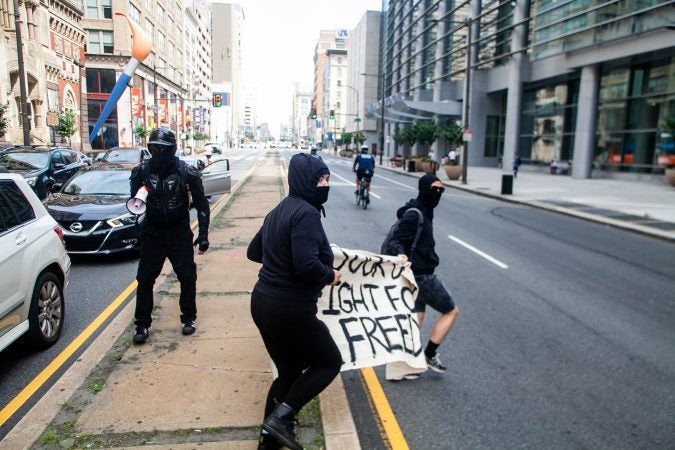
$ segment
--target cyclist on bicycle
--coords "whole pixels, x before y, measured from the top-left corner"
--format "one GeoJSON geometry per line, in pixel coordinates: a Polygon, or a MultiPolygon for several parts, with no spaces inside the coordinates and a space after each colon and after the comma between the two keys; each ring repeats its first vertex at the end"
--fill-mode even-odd
{"type": "Polygon", "coordinates": [[[361,148],[361,152],[355,159],[353,169],[356,173],[356,185],[357,189],[354,193],[358,193],[358,187],[361,180],[365,175],[367,178],[367,191],[370,192],[370,180],[374,174],[375,162],[374,156],[368,154],[368,146],[364,144],[361,148]]]}

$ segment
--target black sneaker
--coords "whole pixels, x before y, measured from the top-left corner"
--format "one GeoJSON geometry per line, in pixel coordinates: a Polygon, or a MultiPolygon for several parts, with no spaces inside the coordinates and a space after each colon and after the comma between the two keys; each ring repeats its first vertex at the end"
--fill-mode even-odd
{"type": "Polygon", "coordinates": [[[437,354],[431,358],[427,357],[426,356],[426,360],[428,368],[438,373],[444,373],[448,370],[447,369],[443,364],[437,354]]]}
{"type": "Polygon", "coordinates": [[[133,337],[133,342],[136,344],[141,344],[145,343],[149,336],[149,332],[148,328],[144,327],[137,327],[136,329],[136,333],[133,337]]]}
{"type": "Polygon", "coordinates": [[[193,334],[196,330],[196,326],[195,321],[191,321],[184,323],[182,329],[182,334],[185,335],[189,335],[193,334]]]}

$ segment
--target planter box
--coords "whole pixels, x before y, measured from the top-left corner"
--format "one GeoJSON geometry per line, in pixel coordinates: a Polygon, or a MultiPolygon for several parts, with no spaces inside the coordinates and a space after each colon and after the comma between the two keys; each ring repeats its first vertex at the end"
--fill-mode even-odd
{"type": "Polygon", "coordinates": [[[671,186],[675,187],[675,168],[666,168],[665,171],[665,177],[667,181],[671,186]]]}
{"type": "Polygon", "coordinates": [[[416,165],[417,171],[426,172],[424,173],[430,174],[434,174],[436,170],[436,162],[423,161],[421,162],[417,162],[416,165]]]}
{"type": "Polygon", "coordinates": [[[462,174],[462,166],[458,165],[445,165],[447,166],[443,166],[447,177],[451,180],[459,180],[462,174]]]}

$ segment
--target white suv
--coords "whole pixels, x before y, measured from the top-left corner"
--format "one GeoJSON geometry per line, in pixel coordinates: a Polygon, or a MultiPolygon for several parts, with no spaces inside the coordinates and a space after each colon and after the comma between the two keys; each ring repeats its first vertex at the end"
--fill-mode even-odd
{"type": "Polygon", "coordinates": [[[64,245],[62,231],[22,176],[17,174],[0,173],[0,352],[26,332],[28,341],[34,348],[46,348],[57,341],[63,328],[64,314],[64,290],[67,284],[71,264],[64,245]]]}

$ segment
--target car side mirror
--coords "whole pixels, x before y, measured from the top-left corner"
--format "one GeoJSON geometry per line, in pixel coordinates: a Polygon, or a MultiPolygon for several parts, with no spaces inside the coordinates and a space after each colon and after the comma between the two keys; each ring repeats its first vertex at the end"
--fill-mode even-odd
{"type": "Polygon", "coordinates": [[[62,183],[54,183],[51,187],[51,191],[54,192],[59,192],[63,186],[62,183]]]}

